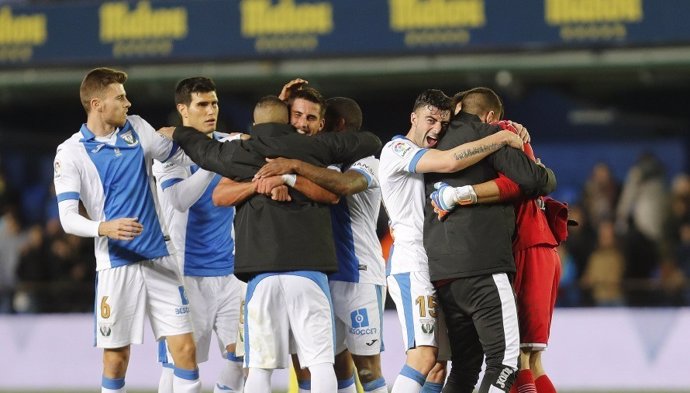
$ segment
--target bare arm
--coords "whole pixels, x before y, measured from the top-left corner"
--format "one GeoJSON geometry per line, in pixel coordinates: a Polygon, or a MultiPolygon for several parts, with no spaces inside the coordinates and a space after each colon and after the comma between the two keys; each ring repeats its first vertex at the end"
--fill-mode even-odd
{"type": "Polygon", "coordinates": [[[487,182],[475,185],[473,185],[474,190],[477,196],[477,203],[495,203],[501,201],[499,188],[495,181],[493,180],[487,182]]]}
{"type": "Polygon", "coordinates": [[[292,159],[279,158],[272,159],[257,172],[257,177],[270,176],[282,174],[295,173],[307,179],[333,193],[342,196],[352,195],[367,189],[368,185],[366,178],[360,173],[356,171],[348,171],[341,173],[335,170],[320,167],[298,160],[292,159]]]}
{"type": "Polygon", "coordinates": [[[212,199],[215,206],[234,206],[243,202],[256,193],[256,183],[252,182],[236,182],[227,178],[223,178],[215,188],[212,195],[212,199]]]}
{"type": "MultiPolygon", "coordinates": [[[[282,186],[286,183],[278,176],[263,178],[254,182],[236,182],[230,179],[223,178],[215,188],[212,197],[215,206],[234,206],[243,202],[253,195],[257,193],[263,194],[273,198],[271,199],[286,201],[291,198],[276,197],[277,193],[274,189],[282,186]]],[[[312,200],[319,203],[332,204],[338,203],[339,200],[338,196],[318,186],[304,178],[297,178],[295,183],[294,188],[312,200]]]]}
{"type": "Polygon", "coordinates": [[[516,148],[522,148],[523,142],[517,135],[510,131],[503,130],[476,141],[466,143],[449,150],[437,150],[431,149],[422,155],[415,167],[416,173],[427,173],[431,172],[442,173],[452,173],[466,168],[475,164],[487,156],[506,145],[516,148]]]}
{"type": "Polygon", "coordinates": [[[293,188],[300,192],[313,201],[326,204],[337,204],[340,198],[338,195],[322,187],[306,178],[301,176],[297,176],[295,184],[293,188]]]}

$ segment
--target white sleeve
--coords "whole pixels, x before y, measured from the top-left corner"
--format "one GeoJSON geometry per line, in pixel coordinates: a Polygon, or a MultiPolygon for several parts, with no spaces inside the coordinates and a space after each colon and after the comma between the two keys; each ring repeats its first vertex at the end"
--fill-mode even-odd
{"type": "MultiPolygon", "coordinates": [[[[398,138],[388,143],[383,147],[386,154],[391,157],[391,162],[394,163],[394,169],[397,171],[402,171],[412,173],[416,173],[416,165],[419,160],[429,149],[419,147],[406,138],[398,138]]],[[[384,154],[382,151],[382,157],[384,154]]]]}
{"type": "Polygon", "coordinates": [[[91,220],[79,214],[79,204],[78,200],[72,199],[66,199],[58,203],[60,221],[63,228],[66,233],[83,237],[99,237],[98,231],[100,222],[91,220]]]}
{"type": "Polygon", "coordinates": [[[79,200],[81,188],[81,180],[80,171],[74,161],[75,157],[74,152],[64,145],[60,145],[57,149],[56,155],[54,161],[54,184],[58,202],[62,200],[69,199],[79,200]]]}
{"type": "Polygon", "coordinates": [[[185,174],[181,176],[171,176],[161,177],[160,183],[161,187],[174,209],[183,212],[189,209],[203,194],[215,176],[215,173],[200,169],[187,178],[185,169],[171,163],[167,163],[163,166],[174,166],[182,170],[185,174]]]}
{"type": "Polygon", "coordinates": [[[166,138],[156,131],[157,130],[145,120],[137,115],[130,115],[128,119],[141,139],[142,146],[147,156],[156,160],[163,162],[170,160],[184,166],[194,164],[184,153],[176,143],[166,138]]]}
{"type": "Polygon", "coordinates": [[[372,156],[370,156],[359,160],[352,164],[347,170],[353,170],[357,172],[362,174],[366,179],[368,184],[368,188],[370,189],[379,187],[378,174],[379,160],[372,156]]]}

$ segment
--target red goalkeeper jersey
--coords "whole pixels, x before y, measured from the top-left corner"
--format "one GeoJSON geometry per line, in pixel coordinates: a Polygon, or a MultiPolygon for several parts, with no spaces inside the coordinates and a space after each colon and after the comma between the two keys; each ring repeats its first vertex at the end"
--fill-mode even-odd
{"type": "MultiPolygon", "coordinates": [[[[521,194],[519,186],[500,172],[498,178],[494,180],[498,186],[501,200],[514,200],[516,219],[516,233],[513,240],[513,252],[523,250],[530,247],[541,245],[556,247],[558,244],[550,228],[545,214],[539,205],[543,206],[542,202],[539,198],[533,199],[524,199],[521,194]]],[[[534,153],[530,143],[524,144],[524,151],[532,160],[536,161],[534,153]]],[[[516,131],[510,123],[506,121],[495,123],[507,130],[516,131]]]]}

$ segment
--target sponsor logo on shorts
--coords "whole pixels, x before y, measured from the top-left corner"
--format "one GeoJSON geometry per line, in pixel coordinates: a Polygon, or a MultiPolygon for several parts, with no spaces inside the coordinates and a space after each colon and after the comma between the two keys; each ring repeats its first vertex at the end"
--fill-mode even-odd
{"type": "Polygon", "coordinates": [[[179,307],[175,308],[175,314],[178,315],[184,315],[189,313],[189,307],[187,306],[183,306],[185,307],[179,307]]]}
{"type": "Polygon", "coordinates": [[[378,339],[374,339],[370,342],[366,342],[364,343],[368,346],[371,346],[378,341],[378,339]]]}
{"type": "Polygon", "coordinates": [[[111,326],[108,324],[100,324],[99,326],[99,330],[102,336],[107,337],[111,335],[111,326]]]}
{"type": "Polygon", "coordinates": [[[377,334],[378,329],[374,327],[369,327],[369,323],[367,310],[364,308],[353,311],[351,314],[351,323],[352,325],[349,331],[352,334],[360,336],[362,335],[377,334]]]}
{"type": "Polygon", "coordinates": [[[368,315],[367,311],[364,307],[360,309],[356,310],[351,313],[351,318],[352,328],[360,328],[369,326],[368,315]]]}

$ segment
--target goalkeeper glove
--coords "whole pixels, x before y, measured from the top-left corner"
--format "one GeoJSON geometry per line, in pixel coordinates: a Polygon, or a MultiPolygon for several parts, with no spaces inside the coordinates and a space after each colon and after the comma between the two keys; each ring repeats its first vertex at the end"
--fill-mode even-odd
{"type": "Polygon", "coordinates": [[[435,191],[430,196],[432,205],[438,216],[438,220],[443,220],[458,204],[463,205],[473,204],[477,203],[477,196],[472,186],[452,187],[443,182],[438,182],[434,184],[435,191]]]}

